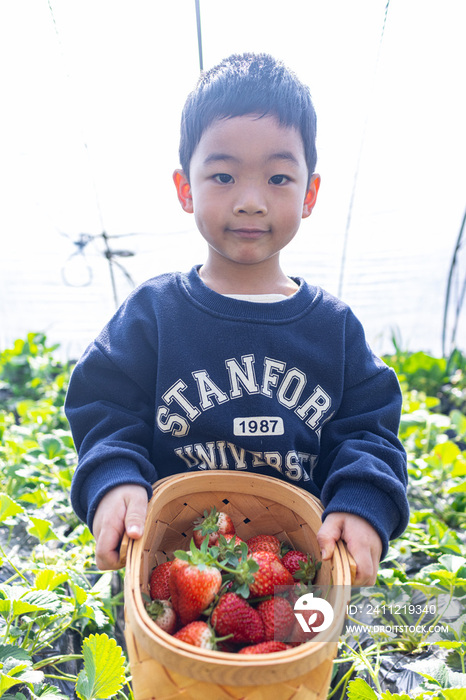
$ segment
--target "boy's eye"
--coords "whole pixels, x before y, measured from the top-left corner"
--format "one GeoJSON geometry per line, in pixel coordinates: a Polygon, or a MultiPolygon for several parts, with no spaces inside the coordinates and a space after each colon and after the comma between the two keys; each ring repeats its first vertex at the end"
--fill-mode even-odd
{"type": "Polygon", "coordinates": [[[280,185],[284,184],[289,181],[289,177],[288,176],[279,174],[280,175],[275,175],[271,177],[269,181],[273,184],[276,185],[280,185]]]}
{"type": "Polygon", "coordinates": [[[229,184],[233,182],[233,179],[231,175],[224,173],[219,173],[215,175],[214,174],[214,179],[219,182],[223,184],[229,184]]]}

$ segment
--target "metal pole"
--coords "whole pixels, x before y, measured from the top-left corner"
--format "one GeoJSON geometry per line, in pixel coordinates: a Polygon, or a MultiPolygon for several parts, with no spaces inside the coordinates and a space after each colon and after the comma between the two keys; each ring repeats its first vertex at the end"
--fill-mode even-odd
{"type": "MultiPolygon", "coordinates": [[[[457,263],[457,259],[462,243],[462,239],[466,224],[466,213],[465,211],[457,239],[449,271],[447,285],[444,310],[442,336],[442,356],[446,358],[446,339],[448,315],[450,300],[450,296],[454,273],[457,263]]],[[[457,307],[455,323],[452,335],[452,344],[455,339],[459,315],[461,307],[461,303],[459,301],[459,306],[457,307]]],[[[453,348],[450,347],[450,353],[453,348]]]]}
{"type": "Polygon", "coordinates": [[[202,40],[201,29],[200,6],[200,0],[195,0],[196,14],[197,33],[198,43],[198,50],[199,58],[200,70],[203,71],[203,61],[202,40]]]}
{"type": "Polygon", "coordinates": [[[111,281],[113,296],[115,307],[117,310],[119,305],[115,278],[113,264],[113,254],[108,242],[108,235],[104,230],[101,235],[104,241],[105,247],[105,252],[104,254],[108,262],[111,281]]]}

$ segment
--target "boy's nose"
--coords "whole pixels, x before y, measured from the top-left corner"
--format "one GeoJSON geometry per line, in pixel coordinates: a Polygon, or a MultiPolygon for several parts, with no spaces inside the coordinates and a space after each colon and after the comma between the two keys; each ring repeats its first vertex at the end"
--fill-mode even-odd
{"type": "Polygon", "coordinates": [[[241,191],[234,205],[234,214],[238,215],[243,214],[252,215],[256,214],[263,215],[267,213],[267,206],[265,198],[259,188],[249,187],[241,191]]]}

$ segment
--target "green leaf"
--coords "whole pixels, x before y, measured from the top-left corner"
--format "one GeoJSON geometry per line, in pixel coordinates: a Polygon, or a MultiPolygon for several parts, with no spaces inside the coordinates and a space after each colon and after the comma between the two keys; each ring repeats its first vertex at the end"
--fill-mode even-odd
{"type": "Polygon", "coordinates": [[[463,482],[447,490],[447,493],[459,493],[466,492],[466,482],[463,482]]]}
{"type": "Polygon", "coordinates": [[[53,540],[59,540],[58,536],[53,530],[50,522],[47,520],[30,516],[29,516],[31,521],[33,524],[28,530],[29,534],[39,539],[41,544],[53,540]]]}
{"type": "Polygon", "coordinates": [[[24,683],[28,683],[37,684],[43,682],[44,674],[40,671],[35,671],[31,669],[30,661],[22,663],[18,663],[16,659],[9,657],[3,665],[3,669],[0,673],[0,698],[5,691],[17,684],[24,683]]]}
{"type": "Polygon", "coordinates": [[[42,699],[43,700],[68,700],[69,695],[63,695],[61,691],[57,687],[52,685],[46,684],[38,691],[38,695],[34,697],[42,699]]]}
{"type": "Polygon", "coordinates": [[[24,509],[14,501],[8,495],[4,494],[0,494],[0,523],[4,522],[7,519],[14,516],[24,512],[24,509]]]}
{"type": "Polygon", "coordinates": [[[20,679],[4,674],[0,671],[0,698],[7,690],[15,685],[20,683],[20,679]]]}
{"type": "Polygon", "coordinates": [[[31,504],[39,508],[52,500],[52,496],[48,493],[43,484],[36,484],[34,491],[23,494],[17,497],[22,502],[31,504]]]}
{"type": "Polygon", "coordinates": [[[62,604],[62,602],[57,594],[50,590],[32,590],[23,595],[23,601],[27,602],[36,606],[45,611],[52,613],[57,611],[62,604]]]}
{"type": "Polygon", "coordinates": [[[460,437],[466,435],[466,417],[461,411],[457,410],[453,410],[450,415],[450,418],[456,432],[460,437]]]}
{"type": "Polygon", "coordinates": [[[0,600],[0,614],[7,616],[17,617],[42,610],[41,606],[29,603],[22,600],[0,600]]]}
{"type": "Polygon", "coordinates": [[[442,688],[447,684],[449,674],[449,670],[445,663],[440,659],[432,657],[414,662],[406,665],[406,668],[420,675],[424,678],[442,688]]]}
{"type": "Polygon", "coordinates": [[[27,590],[21,586],[4,586],[3,593],[7,597],[0,599],[0,614],[5,617],[9,616],[15,618],[21,616],[44,611],[50,612],[59,608],[61,603],[56,594],[50,591],[41,591],[27,590]]]}
{"type": "Polygon", "coordinates": [[[459,456],[460,455],[460,451],[457,445],[451,441],[447,441],[436,445],[434,451],[435,456],[440,459],[444,466],[447,465],[452,465],[459,456]]]}
{"type": "Polygon", "coordinates": [[[189,561],[190,559],[189,553],[183,550],[176,550],[174,553],[174,557],[175,557],[184,561],[189,561]]]}
{"type": "Polygon", "coordinates": [[[107,699],[115,695],[124,683],[124,666],[125,662],[122,650],[113,639],[109,639],[105,633],[98,635],[90,635],[83,643],[84,668],[79,674],[76,686],[76,693],[81,700],[107,699]]]}
{"type": "Polygon", "coordinates": [[[52,591],[56,589],[61,584],[68,580],[68,574],[63,572],[57,572],[52,569],[44,569],[39,572],[36,576],[35,581],[35,588],[39,590],[48,590],[52,591]]]}
{"type": "Polygon", "coordinates": [[[352,681],[348,684],[348,700],[378,700],[377,695],[373,689],[367,684],[367,682],[360,678],[352,681]]]}
{"type": "Polygon", "coordinates": [[[62,442],[54,437],[47,437],[40,440],[41,446],[48,460],[52,460],[58,456],[62,455],[64,451],[62,442]]]}
{"type": "Polygon", "coordinates": [[[88,592],[83,588],[77,584],[73,582],[71,586],[76,599],[77,605],[81,606],[85,604],[88,598],[88,592]]]}
{"type": "Polygon", "coordinates": [[[461,556],[449,555],[442,555],[439,559],[439,563],[441,563],[446,569],[450,571],[455,572],[459,571],[462,567],[466,567],[466,558],[461,556]]]}
{"type": "Polygon", "coordinates": [[[30,656],[25,649],[16,646],[11,644],[0,644],[0,663],[4,663],[6,659],[11,658],[22,661],[30,661],[30,656]]]}
{"type": "Polygon", "coordinates": [[[455,689],[448,689],[442,690],[442,694],[445,700],[466,700],[466,688],[457,688],[455,689]]]}
{"type": "Polygon", "coordinates": [[[435,645],[443,648],[452,649],[456,649],[460,648],[464,646],[464,643],[459,641],[440,640],[435,642],[435,645]]]}

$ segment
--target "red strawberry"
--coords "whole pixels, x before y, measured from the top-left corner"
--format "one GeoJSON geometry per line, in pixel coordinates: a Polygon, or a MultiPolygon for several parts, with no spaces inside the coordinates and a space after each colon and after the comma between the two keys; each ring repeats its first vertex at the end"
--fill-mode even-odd
{"type": "Polygon", "coordinates": [[[297,646],[303,643],[312,639],[315,633],[306,633],[302,628],[298,621],[299,620],[295,620],[293,627],[287,639],[287,643],[293,646],[297,646]]]}
{"type": "Polygon", "coordinates": [[[194,542],[198,548],[204,539],[208,537],[208,546],[212,546],[217,543],[219,535],[235,534],[235,529],[232,521],[229,515],[221,511],[218,511],[214,506],[210,512],[204,511],[204,517],[196,520],[193,534],[194,542]]]}
{"type": "Polygon", "coordinates": [[[319,610],[315,611],[306,611],[305,618],[310,627],[310,631],[304,631],[297,619],[296,622],[287,641],[294,646],[298,645],[304,642],[312,640],[318,633],[311,628],[318,627],[323,624],[325,618],[323,612],[319,610]]]}
{"type": "Polygon", "coordinates": [[[284,598],[280,597],[276,597],[262,602],[258,605],[257,610],[261,617],[264,624],[265,641],[277,640],[281,641],[285,641],[293,628],[296,621],[293,609],[289,602],[284,598]]]}
{"type": "Polygon", "coordinates": [[[249,552],[262,551],[267,551],[272,552],[278,556],[279,556],[281,548],[281,543],[276,536],[263,534],[252,537],[247,540],[248,550],[249,552]]]}
{"type": "Polygon", "coordinates": [[[215,649],[216,647],[215,636],[212,630],[206,622],[198,620],[199,621],[194,621],[186,625],[173,635],[176,638],[186,643],[205,649],[215,649]]]}
{"type": "Polygon", "coordinates": [[[263,551],[258,551],[253,553],[248,557],[259,563],[259,570],[254,573],[254,582],[249,585],[250,595],[254,597],[261,597],[267,595],[273,595],[276,586],[291,586],[295,583],[291,574],[284,566],[278,557],[274,553],[263,551]]]}
{"type": "Polygon", "coordinates": [[[168,599],[170,595],[168,583],[172,561],[167,561],[160,564],[153,569],[150,579],[150,595],[152,599],[164,600],[168,599]]]}
{"type": "Polygon", "coordinates": [[[321,626],[324,622],[325,618],[324,614],[320,609],[315,611],[311,611],[306,613],[309,626],[313,628],[317,628],[321,626]]]}
{"type": "Polygon", "coordinates": [[[186,552],[179,550],[175,551],[175,558],[170,569],[169,588],[174,609],[178,613],[181,623],[185,625],[197,619],[202,612],[211,604],[219,590],[222,583],[222,577],[220,571],[211,564],[215,561],[207,554],[204,542],[203,549],[198,550],[192,541],[190,551],[186,552]]]}
{"type": "Polygon", "coordinates": [[[288,649],[289,645],[285,644],[284,642],[278,641],[266,641],[258,644],[244,647],[238,651],[239,654],[254,654],[271,653],[288,649]]]}
{"type": "Polygon", "coordinates": [[[171,634],[175,631],[177,624],[177,619],[176,614],[170,601],[166,600],[154,600],[147,604],[146,607],[147,612],[157,625],[167,633],[171,634]]]}
{"type": "Polygon", "coordinates": [[[262,620],[258,612],[243,598],[235,593],[226,593],[222,595],[211,616],[211,623],[216,632],[223,637],[232,634],[231,641],[237,643],[247,643],[251,644],[260,642],[264,640],[264,628],[262,620]]]}
{"type": "Polygon", "coordinates": [[[298,550],[290,550],[283,556],[281,560],[284,565],[290,572],[293,576],[293,578],[307,584],[312,583],[320,566],[320,562],[317,564],[311,555],[298,550]]]}

